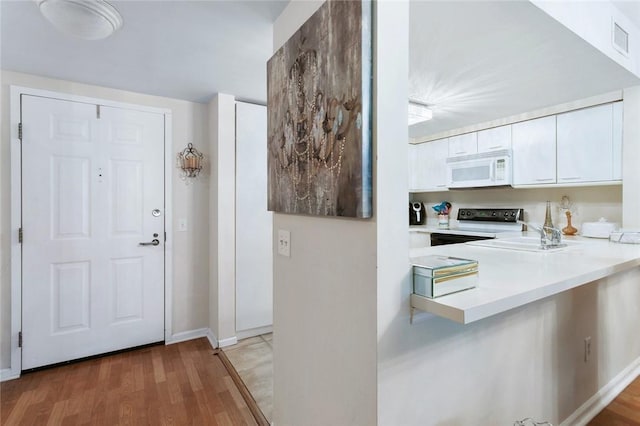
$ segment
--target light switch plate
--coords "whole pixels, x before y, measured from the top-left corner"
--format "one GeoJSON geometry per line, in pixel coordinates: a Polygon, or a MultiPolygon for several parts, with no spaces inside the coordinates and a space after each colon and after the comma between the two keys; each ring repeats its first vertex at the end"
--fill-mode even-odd
{"type": "Polygon", "coordinates": [[[286,230],[278,230],[278,242],[277,240],[278,248],[278,254],[286,257],[290,257],[290,231],[286,230]]]}
{"type": "Polygon", "coordinates": [[[185,218],[181,218],[179,219],[178,220],[178,231],[184,232],[182,231],[187,231],[187,219],[185,218]]]}

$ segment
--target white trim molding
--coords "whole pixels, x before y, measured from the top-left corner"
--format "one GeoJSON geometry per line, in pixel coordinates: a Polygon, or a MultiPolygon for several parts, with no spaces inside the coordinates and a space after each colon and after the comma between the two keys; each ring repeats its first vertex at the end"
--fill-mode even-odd
{"type": "Polygon", "coordinates": [[[165,230],[166,234],[165,253],[165,341],[169,340],[172,335],[172,294],[173,284],[172,280],[173,266],[172,244],[173,238],[172,225],[172,180],[173,164],[172,141],[172,109],[146,106],[97,98],[81,96],[58,92],[11,85],[10,90],[10,107],[9,111],[10,143],[11,229],[11,326],[11,352],[9,369],[0,370],[0,381],[7,380],[20,377],[22,366],[21,361],[22,351],[18,344],[18,337],[22,327],[21,321],[22,315],[22,248],[18,238],[18,229],[22,226],[21,161],[21,146],[18,134],[18,125],[22,122],[21,111],[21,94],[79,102],[98,104],[107,106],[160,114],[164,115],[165,156],[164,163],[165,230]]]}
{"type": "Polygon", "coordinates": [[[617,375],[608,383],[599,390],[566,419],[559,426],[582,426],[586,425],[600,412],[605,408],[632,382],[640,375],[640,356],[617,375]]]}
{"type": "Polygon", "coordinates": [[[218,347],[221,348],[237,344],[238,340],[237,337],[234,336],[229,338],[223,339],[218,341],[218,347]]]}
{"type": "Polygon", "coordinates": [[[212,348],[215,349],[219,347],[218,340],[211,329],[209,327],[206,338],[207,337],[212,348]]]}
{"type": "Polygon", "coordinates": [[[236,336],[237,340],[240,340],[269,333],[272,333],[273,329],[273,325],[268,325],[270,326],[259,327],[251,329],[239,331],[236,331],[236,336]]]}
{"type": "Polygon", "coordinates": [[[20,372],[14,373],[11,368],[0,369],[0,382],[16,379],[20,377],[20,372]]]}
{"type": "Polygon", "coordinates": [[[213,335],[212,334],[210,328],[199,328],[201,329],[189,330],[185,331],[174,334],[170,338],[165,340],[165,345],[169,345],[191,340],[200,338],[205,337],[209,338],[209,334],[213,335]]]}

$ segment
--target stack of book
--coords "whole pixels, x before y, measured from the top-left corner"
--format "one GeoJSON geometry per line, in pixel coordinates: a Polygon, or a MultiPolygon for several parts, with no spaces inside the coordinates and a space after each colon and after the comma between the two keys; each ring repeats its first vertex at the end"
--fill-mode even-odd
{"type": "Polygon", "coordinates": [[[478,262],[474,260],[445,256],[435,255],[413,258],[413,279],[414,293],[429,298],[433,298],[476,287],[478,278],[478,262]]]}

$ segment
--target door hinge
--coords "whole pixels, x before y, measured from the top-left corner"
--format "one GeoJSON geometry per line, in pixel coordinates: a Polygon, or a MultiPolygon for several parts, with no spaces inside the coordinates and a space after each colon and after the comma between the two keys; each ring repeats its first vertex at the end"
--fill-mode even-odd
{"type": "Polygon", "coordinates": [[[21,142],[22,141],[23,135],[23,128],[22,123],[18,123],[18,138],[21,142]]]}
{"type": "Polygon", "coordinates": [[[20,244],[24,243],[23,242],[23,229],[20,227],[18,231],[18,239],[20,244]]]}
{"type": "Polygon", "coordinates": [[[99,119],[100,119],[101,112],[100,107],[100,105],[96,105],[96,118],[99,119]]]}
{"type": "Polygon", "coordinates": [[[21,330],[18,334],[18,347],[21,348],[22,348],[23,340],[22,332],[21,330]]]}

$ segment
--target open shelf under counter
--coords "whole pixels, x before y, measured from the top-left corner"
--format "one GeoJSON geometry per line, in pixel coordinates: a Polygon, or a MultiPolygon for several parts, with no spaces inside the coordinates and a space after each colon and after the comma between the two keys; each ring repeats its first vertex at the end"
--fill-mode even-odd
{"type": "Polygon", "coordinates": [[[414,294],[410,297],[412,320],[415,309],[433,314],[463,324],[467,324],[493,316],[613,275],[634,268],[640,267],[640,245],[620,244],[612,243],[607,240],[597,240],[573,236],[572,241],[580,242],[562,251],[548,252],[531,252],[460,244],[423,248],[411,250],[411,258],[434,254],[477,260],[479,265],[479,278],[477,287],[432,299],[414,294]]]}

